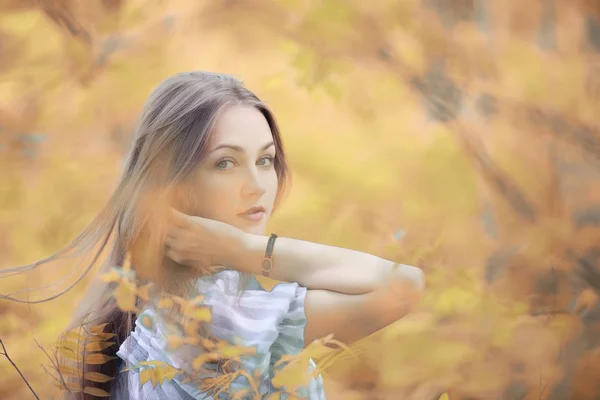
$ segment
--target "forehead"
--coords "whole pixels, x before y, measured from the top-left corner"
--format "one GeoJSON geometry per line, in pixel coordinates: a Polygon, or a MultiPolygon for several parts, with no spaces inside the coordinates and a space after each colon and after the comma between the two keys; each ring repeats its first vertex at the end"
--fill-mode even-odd
{"type": "Polygon", "coordinates": [[[216,123],[215,128],[211,136],[210,143],[210,148],[223,144],[228,144],[240,146],[250,149],[262,146],[272,140],[272,134],[267,121],[263,114],[255,108],[250,106],[234,106],[228,108],[221,114],[216,123]]]}

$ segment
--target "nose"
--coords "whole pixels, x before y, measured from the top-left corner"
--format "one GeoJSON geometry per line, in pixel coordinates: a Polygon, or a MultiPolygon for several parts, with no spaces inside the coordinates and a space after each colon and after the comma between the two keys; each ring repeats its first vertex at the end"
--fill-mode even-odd
{"type": "Polygon", "coordinates": [[[260,197],[265,193],[266,189],[265,184],[261,178],[260,172],[256,168],[252,168],[248,170],[243,179],[242,190],[242,195],[249,196],[253,196],[260,197]]]}

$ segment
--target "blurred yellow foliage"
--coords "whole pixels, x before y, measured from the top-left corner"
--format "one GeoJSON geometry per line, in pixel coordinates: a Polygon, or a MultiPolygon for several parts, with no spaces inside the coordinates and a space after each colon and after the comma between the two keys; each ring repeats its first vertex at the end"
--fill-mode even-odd
{"type": "MultiPolygon", "coordinates": [[[[294,175],[293,190],[269,228],[283,235],[354,248],[422,267],[427,274],[427,293],[419,311],[349,348],[350,358],[325,352],[314,355],[319,366],[326,366],[326,390],[330,399],[394,398],[417,399],[503,398],[584,399],[596,397],[597,366],[597,294],[600,287],[596,246],[599,225],[600,137],[597,125],[597,76],[600,69],[600,7],[592,1],[489,2],[453,0],[365,1],[195,1],[85,0],[24,2],[8,0],[0,2],[0,245],[1,267],[30,263],[67,245],[97,212],[113,188],[137,113],[153,85],[174,72],[198,69],[236,74],[273,108],[281,124],[294,175]]],[[[32,306],[0,301],[0,336],[10,356],[40,395],[52,397],[52,380],[39,365],[48,357],[32,345],[36,337],[47,349],[64,328],[89,277],[68,294],[51,302],[32,306]]],[[[44,291],[20,293],[21,297],[33,299],[57,292],[74,281],[72,259],[2,280],[2,295],[33,287],[44,287],[44,291]]],[[[106,276],[122,309],[134,310],[136,296],[149,299],[148,287],[137,288],[115,270],[106,276]]],[[[0,360],[0,399],[30,399],[31,393],[11,364],[0,360]]],[[[143,368],[144,378],[156,384],[175,376],[174,368],[156,364],[143,368]]],[[[56,348],[62,355],[80,363],[77,331],[66,336],[69,345],[56,348]]],[[[87,350],[100,352],[109,339],[100,328],[87,336],[87,350]]],[[[192,304],[185,314],[193,320],[208,322],[209,312],[192,304]]],[[[286,387],[297,377],[291,363],[278,378],[286,387]]],[[[197,326],[191,323],[187,336],[170,338],[173,346],[181,345],[197,326]]],[[[174,308],[178,299],[161,299],[158,307],[174,308]]],[[[71,388],[102,397],[95,389],[75,385],[71,388]]],[[[238,348],[218,348],[231,357],[240,356],[238,348]]],[[[100,353],[87,362],[106,362],[100,353]]],[[[213,381],[217,392],[225,381],[213,381]]],[[[260,278],[267,287],[276,283],[260,278]]]]}

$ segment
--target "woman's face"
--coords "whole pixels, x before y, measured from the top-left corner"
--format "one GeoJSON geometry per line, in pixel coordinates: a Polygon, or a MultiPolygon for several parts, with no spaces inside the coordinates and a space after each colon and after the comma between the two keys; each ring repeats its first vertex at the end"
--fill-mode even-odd
{"type": "Polygon", "coordinates": [[[193,186],[197,199],[197,215],[227,223],[250,233],[263,234],[268,220],[272,212],[278,189],[278,180],[274,165],[276,153],[271,130],[263,114],[255,108],[247,106],[234,106],[226,110],[218,120],[214,131],[208,143],[208,152],[199,167],[193,186]]]}

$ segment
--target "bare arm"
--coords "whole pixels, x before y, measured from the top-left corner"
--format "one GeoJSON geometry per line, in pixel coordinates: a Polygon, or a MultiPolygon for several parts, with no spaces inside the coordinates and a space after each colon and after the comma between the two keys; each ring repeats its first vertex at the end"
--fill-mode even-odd
{"type": "MultiPolygon", "coordinates": [[[[305,331],[305,344],[333,333],[334,338],[348,344],[352,343],[376,332],[396,321],[410,312],[419,299],[424,286],[424,275],[420,269],[412,266],[398,264],[363,252],[288,238],[277,238],[274,246],[272,258],[274,265],[270,276],[277,280],[297,283],[308,288],[305,300],[305,312],[307,320],[305,331]]],[[[248,235],[245,244],[234,262],[236,268],[255,274],[261,274],[261,266],[268,240],[267,236],[248,235]]]]}
{"type": "MultiPolygon", "coordinates": [[[[423,273],[419,268],[398,264],[364,252],[289,238],[280,237],[276,239],[272,255],[273,265],[270,276],[274,279],[286,282],[295,282],[311,290],[325,290],[348,294],[364,294],[369,293],[383,286],[390,278],[395,277],[411,283],[420,290],[424,287],[423,273]]],[[[173,210],[172,223],[165,239],[166,255],[177,262],[188,265],[221,266],[231,267],[244,272],[260,275],[269,236],[251,234],[219,221],[187,215],[173,210]]]]}
{"type": "Polygon", "coordinates": [[[357,295],[344,294],[325,290],[308,290],[305,300],[305,312],[307,320],[305,331],[305,343],[308,344],[314,340],[333,333],[335,339],[349,344],[368,336],[382,329],[400,319],[413,310],[420,297],[421,293],[414,285],[407,283],[401,278],[395,278],[370,293],[357,295]]]}
{"type": "MultiPolygon", "coordinates": [[[[270,276],[278,281],[295,282],[308,289],[305,301],[305,311],[308,321],[305,331],[305,343],[332,333],[337,339],[350,343],[376,332],[407,314],[419,298],[424,286],[424,275],[419,268],[398,264],[363,252],[288,238],[277,238],[272,255],[274,265],[270,276]]],[[[175,213],[175,223],[167,238],[167,255],[176,261],[193,265],[199,262],[211,265],[225,265],[244,272],[260,275],[262,263],[268,241],[268,236],[248,234],[221,222],[175,213]]]]}
{"type": "MultiPolygon", "coordinates": [[[[359,251],[294,239],[280,237],[276,239],[272,257],[274,266],[270,275],[273,279],[289,282],[295,282],[311,290],[325,290],[347,294],[366,294],[384,286],[391,279],[402,279],[413,284],[420,291],[424,285],[424,278],[421,270],[413,266],[402,265],[359,251]]],[[[236,269],[255,274],[260,275],[262,263],[268,240],[267,236],[246,234],[240,251],[236,251],[231,262],[236,269]]]]}

